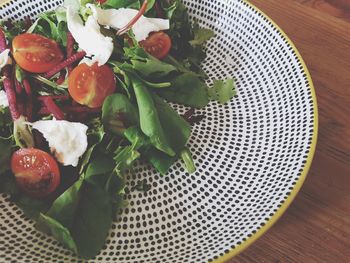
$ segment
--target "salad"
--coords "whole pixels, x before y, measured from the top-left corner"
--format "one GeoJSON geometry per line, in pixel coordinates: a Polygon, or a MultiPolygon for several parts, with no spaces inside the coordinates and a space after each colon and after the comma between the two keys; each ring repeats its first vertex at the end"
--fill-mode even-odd
{"type": "MultiPolygon", "coordinates": [[[[205,116],[195,114],[195,109],[205,107],[212,99],[225,104],[235,95],[234,79],[216,80],[211,88],[206,85],[207,76],[200,66],[205,56],[205,42],[215,35],[212,30],[199,27],[198,22],[191,22],[185,7],[180,0],[130,0],[66,0],[64,5],[53,11],[42,13],[34,22],[28,18],[23,21],[0,21],[0,192],[10,194],[10,200],[18,205],[29,218],[35,220],[37,229],[51,235],[82,258],[87,259],[94,258],[102,248],[112,223],[123,207],[127,205],[123,195],[131,189],[126,189],[125,174],[133,172],[133,166],[139,159],[147,162],[164,176],[179,158],[189,173],[195,172],[196,168],[190,151],[186,146],[191,134],[191,126],[202,120],[205,116]],[[183,115],[176,112],[169,103],[177,103],[187,106],[189,110],[183,115]]],[[[135,189],[146,192],[148,185],[142,181],[135,189]]]]}

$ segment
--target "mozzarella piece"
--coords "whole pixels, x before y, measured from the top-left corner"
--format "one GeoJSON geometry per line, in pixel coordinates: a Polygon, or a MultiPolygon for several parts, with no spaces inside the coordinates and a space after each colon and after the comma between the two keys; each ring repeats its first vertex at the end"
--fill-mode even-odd
{"type": "Polygon", "coordinates": [[[0,53],[0,69],[1,69],[5,66],[12,63],[12,61],[9,55],[10,49],[5,49],[4,51],[0,53]]]}
{"type": "Polygon", "coordinates": [[[5,91],[4,90],[0,90],[0,108],[7,108],[9,105],[8,99],[5,91]]]}
{"type": "MultiPolygon", "coordinates": [[[[93,17],[97,20],[99,24],[105,26],[109,26],[115,29],[120,29],[127,25],[137,14],[138,10],[128,8],[112,9],[102,9],[92,4],[85,5],[92,10],[93,17]]],[[[169,19],[149,18],[142,16],[135,24],[132,28],[135,35],[136,40],[139,41],[145,40],[151,32],[154,32],[164,30],[168,30],[170,27],[169,19]]]]}
{"type": "Polygon", "coordinates": [[[52,152],[55,156],[57,160],[65,166],[71,165],[75,167],[78,165],[79,159],[85,152],[88,146],[87,133],[88,128],[85,124],[79,123],[71,122],[63,120],[57,120],[44,120],[35,122],[31,124],[33,128],[37,130],[43,134],[44,138],[48,141],[50,148],[52,152]]]}
{"type": "Polygon", "coordinates": [[[93,16],[89,16],[84,26],[84,24],[77,11],[76,11],[68,5],[67,10],[67,23],[69,31],[71,32],[75,40],[79,45],[79,47],[87,53],[87,56],[92,56],[92,60],[87,60],[88,64],[91,65],[97,62],[99,66],[103,65],[107,62],[111,55],[113,51],[113,42],[112,38],[103,36],[100,31],[100,27],[96,20],[93,16]]]}

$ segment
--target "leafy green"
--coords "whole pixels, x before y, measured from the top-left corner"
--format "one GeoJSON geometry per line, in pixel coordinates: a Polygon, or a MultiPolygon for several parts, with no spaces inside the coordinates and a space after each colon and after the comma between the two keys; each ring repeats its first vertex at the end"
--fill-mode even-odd
{"type": "Polygon", "coordinates": [[[0,137],[0,176],[5,172],[10,169],[10,162],[12,151],[13,146],[14,148],[14,143],[12,135],[11,137],[7,138],[0,137]]]}
{"type": "Polygon", "coordinates": [[[201,28],[197,25],[199,24],[195,24],[194,31],[194,39],[188,42],[193,46],[201,46],[205,44],[208,40],[215,36],[215,33],[210,29],[205,28],[201,28]]]}
{"type": "Polygon", "coordinates": [[[24,116],[19,117],[14,123],[14,129],[13,134],[14,132],[14,138],[16,142],[16,145],[22,148],[30,148],[34,147],[34,140],[33,136],[24,116]]]}
{"type": "Polygon", "coordinates": [[[110,132],[121,135],[127,127],[132,126],[138,124],[138,120],[139,118],[138,114],[137,109],[124,94],[113,94],[106,98],[103,105],[102,112],[102,121],[105,128],[107,130],[110,132]]]}
{"type": "Polygon", "coordinates": [[[147,135],[150,139],[151,143],[158,149],[171,156],[175,155],[174,150],[170,146],[162,126],[151,94],[147,88],[141,80],[134,76],[131,80],[132,82],[139,110],[140,122],[140,126],[143,133],[147,135]]]}
{"type": "Polygon", "coordinates": [[[53,39],[65,47],[67,44],[67,35],[68,29],[64,12],[64,11],[61,7],[55,11],[48,12],[40,14],[38,18],[28,31],[32,33],[40,34],[51,39],[53,39]]]}
{"type": "Polygon", "coordinates": [[[196,171],[196,167],[193,160],[192,155],[189,149],[188,148],[184,148],[181,152],[181,157],[184,162],[186,170],[191,174],[195,172],[196,171]]]}
{"type": "Polygon", "coordinates": [[[173,80],[171,88],[159,90],[158,95],[159,95],[171,102],[179,103],[198,108],[203,108],[208,104],[209,100],[208,101],[207,85],[197,77],[191,73],[184,73],[177,77],[173,80]]]}
{"type": "Polygon", "coordinates": [[[36,221],[40,215],[40,213],[44,213],[49,209],[51,204],[50,201],[46,200],[36,199],[26,196],[22,194],[20,194],[16,197],[14,197],[14,201],[18,207],[20,207],[24,213],[28,218],[35,219],[36,221]]]}
{"type": "MultiPolygon", "coordinates": [[[[117,9],[122,8],[127,8],[140,9],[141,6],[143,2],[142,0],[107,0],[105,4],[108,8],[113,8],[117,9]]],[[[156,0],[148,0],[147,8],[146,11],[148,11],[153,8],[154,5],[156,0]]]]}
{"type": "Polygon", "coordinates": [[[0,173],[0,193],[11,194],[16,194],[19,192],[15,178],[13,174],[8,170],[6,172],[0,173]]]}
{"type": "Polygon", "coordinates": [[[222,104],[226,103],[237,94],[235,88],[235,84],[234,79],[227,79],[226,81],[220,80],[214,80],[214,84],[212,88],[208,89],[209,96],[211,100],[215,100],[222,104]]]}
{"type": "MultiPolygon", "coordinates": [[[[165,63],[152,56],[145,52],[143,48],[137,47],[132,47],[128,48],[124,48],[126,57],[131,61],[133,67],[130,70],[135,71],[135,70],[144,76],[158,78],[162,78],[168,75],[172,72],[177,70],[173,65],[165,63]]],[[[123,64],[122,70],[127,70],[131,67],[126,67],[123,64]]]]}
{"type": "Polygon", "coordinates": [[[70,231],[56,220],[50,217],[43,214],[40,214],[40,215],[37,222],[37,228],[43,232],[50,234],[56,239],[63,244],[68,248],[77,253],[77,248],[76,244],[71,235],[70,231]]]}

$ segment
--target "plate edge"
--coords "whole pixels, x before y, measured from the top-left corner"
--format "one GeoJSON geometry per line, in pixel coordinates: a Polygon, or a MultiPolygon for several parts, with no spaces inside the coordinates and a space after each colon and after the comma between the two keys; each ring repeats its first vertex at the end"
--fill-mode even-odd
{"type": "Polygon", "coordinates": [[[268,222],[249,238],[241,244],[230,250],[224,255],[210,262],[215,263],[222,263],[226,262],[241,253],[249,247],[255,242],[273,226],[287,210],[297,196],[303,185],[310,170],[311,165],[313,161],[315,153],[318,137],[319,119],[318,110],[318,106],[315,88],[313,82],[311,75],[303,58],[295,45],[282,28],[275,23],[272,18],[271,18],[248,0],[244,0],[242,1],[259,13],[264,17],[281,33],[284,38],[292,48],[301,64],[304,72],[306,74],[310,87],[312,98],[314,114],[314,119],[313,128],[314,132],[312,138],[312,142],[310,146],[310,151],[305,165],[300,177],[296,183],[293,189],[288,197],[274,215],[270,218],[268,222]]]}

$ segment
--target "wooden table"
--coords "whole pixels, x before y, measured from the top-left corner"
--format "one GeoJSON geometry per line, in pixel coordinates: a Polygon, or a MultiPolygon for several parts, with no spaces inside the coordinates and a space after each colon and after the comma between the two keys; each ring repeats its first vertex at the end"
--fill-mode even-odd
{"type": "Polygon", "coordinates": [[[240,255],[230,261],[230,263],[349,263],[350,259],[350,0],[250,0],[254,4],[269,16],[283,29],[296,45],[306,62],[313,78],[318,99],[320,116],[319,141],[313,165],[303,189],[289,209],[276,225],[254,244],[240,255]]]}

